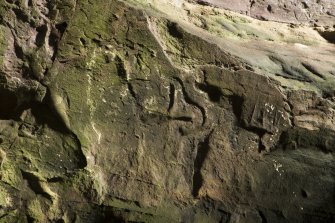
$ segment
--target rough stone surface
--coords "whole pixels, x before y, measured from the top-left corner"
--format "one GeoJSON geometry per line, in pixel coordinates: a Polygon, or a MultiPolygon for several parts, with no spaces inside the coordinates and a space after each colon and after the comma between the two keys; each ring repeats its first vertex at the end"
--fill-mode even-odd
{"type": "Polygon", "coordinates": [[[290,23],[303,23],[313,25],[324,25],[331,26],[335,25],[335,2],[332,0],[233,0],[188,0],[191,2],[195,2],[199,4],[212,6],[232,10],[244,14],[249,15],[255,18],[263,20],[269,20],[290,23]]]}
{"type": "Polygon", "coordinates": [[[335,222],[335,50],[333,1],[305,1],[296,5],[291,1],[234,1],[130,0],[126,1],[84,0],[5,0],[0,2],[0,222],[62,222],[66,223],[117,222],[225,222],[229,223],[256,222],[335,222]],[[262,21],[224,9],[241,12],[266,21],[262,21]],[[297,12],[310,14],[307,20],[297,12]],[[318,19],[317,28],[309,25],[318,19]]]}

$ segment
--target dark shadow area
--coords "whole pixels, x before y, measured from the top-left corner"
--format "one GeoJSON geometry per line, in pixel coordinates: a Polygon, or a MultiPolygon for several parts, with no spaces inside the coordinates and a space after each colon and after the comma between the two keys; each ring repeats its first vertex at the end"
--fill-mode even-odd
{"type": "Polygon", "coordinates": [[[243,104],[244,100],[243,97],[237,96],[238,95],[234,95],[230,97],[229,100],[232,106],[233,112],[235,116],[239,122],[241,121],[242,109],[243,104]]]}
{"type": "Polygon", "coordinates": [[[66,30],[68,26],[67,22],[61,22],[63,23],[59,23],[55,25],[56,28],[61,35],[62,36],[66,30]]]}
{"type": "Polygon", "coordinates": [[[313,210],[313,212],[307,212],[303,214],[303,221],[301,222],[308,223],[331,223],[335,222],[335,186],[333,190],[329,192],[329,195],[327,200],[323,201],[323,204],[313,210]]]}
{"type": "Polygon", "coordinates": [[[285,218],[282,211],[278,210],[264,209],[263,208],[260,210],[258,210],[258,213],[261,219],[261,223],[286,223],[290,222],[289,220],[285,218]]]}
{"type": "MultiPolygon", "coordinates": [[[[21,22],[26,22],[30,21],[28,14],[20,8],[18,7],[13,7],[12,9],[15,14],[17,19],[23,21],[21,22]]],[[[19,2],[18,0],[17,2],[19,2]]]]}
{"type": "Polygon", "coordinates": [[[203,166],[205,160],[208,155],[208,153],[210,149],[209,143],[209,139],[211,134],[209,134],[204,140],[204,141],[199,143],[198,145],[197,152],[194,163],[193,183],[192,194],[195,198],[196,197],[199,195],[199,191],[202,186],[203,182],[203,177],[201,173],[201,170],[203,166]]]}
{"type": "Polygon", "coordinates": [[[267,219],[262,211],[258,211],[259,214],[262,220],[262,223],[268,223],[267,219]]]}
{"type": "Polygon", "coordinates": [[[335,31],[319,31],[319,34],[330,43],[331,43],[335,44],[335,31]]]}
{"type": "Polygon", "coordinates": [[[115,63],[117,71],[117,75],[124,81],[128,80],[127,79],[127,71],[126,71],[124,63],[122,59],[118,56],[116,56],[115,59],[115,63]]]}
{"type": "Polygon", "coordinates": [[[103,209],[104,215],[100,221],[98,222],[101,223],[124,223],[129,221],[125,221],[121,216],[121,215],[116,214],[115,211],[112,210],[112,208],[108,208],[104,207],[103,209]]]}
{"type": "Polygon", "coordinates": [[[48,27],[45,25],[43,25],[41,26],[37,28],[36,27],[37,35],[35,40],[36,46],[40,47],[44,45],[46,36],[48,31],[48,27]]]}
{"type": "Polygon", "coordinates": [[[177,23],[172,22],[168,22],[167,24],[167,28],[169,33],[172,37],[174,37],[178,39],[182,39],[183,37],[183,33],[181,29],[180,28],[177,23]]]}
{"type": "Polygon", "coordinates": [[[196,3],[200,5],[207,6],[212,6],[210,3],[204,0],[197,0],[196,3]]]}
{"type": "Polygon", "coordinates": [[[73,158],[73,164],[76,169],[86,168],[87,164],[86,158],[82,151],[81,143],[77,136],[69,129],[65,125],[63,121],[59,118],[57,113],[52,110],[47,104],[46,102],[42,103],[32,102],[21,105],[14,114],[16,115],[11,118],[16,120],[20,120],[20,115],[24,111],[30,109],[33,116],[35,120],[37,126],[46,126],[56,132],[63,137],[70,137],[73,144],[73,148],[69,148],[69,154],[72,154],[73,158]]]}
{"type": "Polygon", "coordinates": [[[31,173],[21,170],[21,172],[23,179],[25,179],[28,183],[29,188],[36,194],[42,195],[44,197],[50,200],[52,200],[52,197],[44,191],[44,190],[41,185],[39,178],[31,173]]]}
{"type": "Polygon", "coordinates": [[[36,121],[38,125],[46,125],[51,129],[58,132],[65,134],[69,134],[70,132],[62,121],[58,117],[57,113],[53,111],[50,107],[44,104],[37,103],[33,103],[28,106],[27,104],[23,109],[27,109],[30,108],[34,117],[35,117],[36,121]]]}
{"type": "Polygon", "coordinates": [[[52,29],[48,40],[49,46],[53,47],[54,51],[53,55],[52,56],[51,60],[54,61],[58,50],[59,45],[58,47],[60,41],[68,26],[69,25],[65,22],[63,22],[55,25],[52,29]]]}
{"type": "Polygon", "coordinates": [[[0,119],[12,119],[16,116],[17,100],[16,94],[6,89],[0,87],[0,119]]]}
{"type": "Polygon", "coordinates": [[[202,91],[206,93],[207,93],[208,97],[212,102],[216,103],[220,102],[220,101],[222,94],[220,88],[218,88],[218,87],[206,84],[198,84],[197,87],[202,91]]]}
{"type": "Polygon", "coordinates": [[[173,106],[175,103],[175,86],[172,84],[170,84],[169,93],[169,99],[170,99],[167,111],[170,112],[173,107],[173,106]]]}

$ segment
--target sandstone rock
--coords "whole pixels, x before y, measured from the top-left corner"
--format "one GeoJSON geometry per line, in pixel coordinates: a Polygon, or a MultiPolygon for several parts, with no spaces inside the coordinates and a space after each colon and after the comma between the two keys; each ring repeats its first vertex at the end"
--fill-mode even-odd
{"type": "Polygon", "coordinates": [[[333,1],[329,0],[314,1],[310,0],[301,0],[297,1],[293,0],[285,0],[281,1],[269,0],[239,0],[235,1],[225,0],[194,0],[193,2],[200,4],[208,5],[227,9],[252,16],[252,17],[264,20],[269,20],[281,22],[294,23],[302,23],[314,25],[315,24],[320,25],[333,26],[335,22],[335,11],[335,5],[333,1]]]}
{"type": "Polygon", "coordinates": [[[332,13],[320,12],[319,5],[329,12],[335,7],[329,1],[298,3],[282,1],[170,1],[164,0],[94,1],[86,0],[46,1],[42,0],[24,1],[7,0],[0,2],[0,222],[253,222],[333,222],[335,217],[334,186],[335,182],[334,165],[335,131],[334,126],[335,58],[331,27],[326,27],[333,17],[332,13]],[[221,8],[226,8],[258,18],[277,21],[260,21],[221,8]],[[315,30],[307,24],[318,18],[321,28],[315,30]],[[296,15],[303,12],[313,14],[307,19],[296,15]],[[301,23],[292,26],[278,22],[301,23]]]}

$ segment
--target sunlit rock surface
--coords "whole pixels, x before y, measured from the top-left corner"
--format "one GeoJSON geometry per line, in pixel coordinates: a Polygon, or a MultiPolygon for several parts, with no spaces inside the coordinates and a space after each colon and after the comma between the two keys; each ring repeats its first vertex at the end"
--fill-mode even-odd
{"type": "Polygon", "coordinates": [[[335,222],[335,58],[334,1],[234,1],[130,0],[124,1],[76,0],[2,0],[0,4],[0,222],[88,222],[240,222],[335,222]]]}

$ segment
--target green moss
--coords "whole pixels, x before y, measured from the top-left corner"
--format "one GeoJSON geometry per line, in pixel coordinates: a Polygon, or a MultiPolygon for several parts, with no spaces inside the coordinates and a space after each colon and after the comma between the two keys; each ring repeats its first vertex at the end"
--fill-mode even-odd
{"type": "MultiPolygon", "coordinates": [[[[5,51],[7,46],[5,34],[5,29],[4,27],[0,25],[0,65],[1,67],[4,61],[5,53],[5,51]]],[[[0,7],[1,9],[1,5],[0,7]]],[[[1,15],[1,11],[0,13],[1,15]]]]}
{"type": "Polygon", "coordinates": [[[27,206],[27,214],[30,218],[34,219],[34,222],[41,222],[39,223],[47,222],[47,218],[45,214],[46,214],[44,210],[42,208],[40,201],[36,198],[34,199],[29,201],[27,206]]]}
{"type": "Polygon", "coordinates": [[[2,17],[6,17],[9,11],[10,11],[11,5],[6,1],[0,1],[0,14],[2,17]]]}
{"type": "Polygon", "coordinates": [[[91,39],[95,38],[98,39],[105,38],[109,38],[109,29],[108,24],[110,13],[111,6],[111,2],[107,2],[99,0],[93,2],[88,0],[78,2],[76,14],[71,20],[71,24],[83,29],[85,36],[91,39]]]}
{"type": "Polygon", "coordinates": [[[245,17],[240,16],[236,16],[236,14],[225,13],[222,15],[221,16],[227,20],[231,21],[235,23],[251,23],[251,21],[245,17]]]}
{"type": "Polygon", "coordinates": [[[322,89],[323,93],[323,94],[333,96],[335,96],[335,80],[330,78],[326,80],[317,84],[320,89],[322,89]]]}
{"type": "Polygon", "coordinates": [[[33,52],[30,54],[30,58],[29,63],[30,61],[30,67],[32,71],[32,75],[38,80],[40,80],[43,78],[43,74],[45,70],[47,67],[47,61],[44,59],[48,57],[47,56],[44,50],[40,50],[33,52]]]}
{"type": "Polygon", "coordinates": [[[19,211],[20,210],[14,210],[12,211],[8,211],[3,215],[2,215],[1,219],[1,223],[11,223],[15,222],[20,223],[25,223],[27,222],[25,216],[21,215],[19,211]]]}
{"type": "Polygon", "coordinates": [[[14,188],[18,188],[19,184],[20,186],[22,181],[21,173],[16,165],[16,163],[12,161],[8,160],[9,161],[4,162],[2,167],[1,170],[2,176],[1,180],[14,187],[14,188]]]}
{"type": "Polygon", "coordinates": [[[13,204],[12,205],[12,200],[11,196],[6,189],[0,186],[0,207],[4,207],[7,208],[12,206],[13,204]]]}

